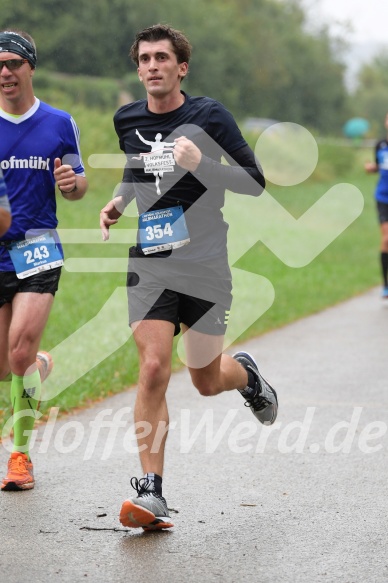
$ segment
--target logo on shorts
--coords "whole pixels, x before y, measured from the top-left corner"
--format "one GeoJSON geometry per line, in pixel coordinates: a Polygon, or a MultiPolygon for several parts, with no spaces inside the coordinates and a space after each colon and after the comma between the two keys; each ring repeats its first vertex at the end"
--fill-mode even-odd
{"type": "Polygon", "coordinates": [[[226,310],[225,313],[224,318],[224,322],[221,321],[220,317],[217,317],[215,324],[217,326],[227,325],[229,321],[230,311],[231,310],[226,310]]]}

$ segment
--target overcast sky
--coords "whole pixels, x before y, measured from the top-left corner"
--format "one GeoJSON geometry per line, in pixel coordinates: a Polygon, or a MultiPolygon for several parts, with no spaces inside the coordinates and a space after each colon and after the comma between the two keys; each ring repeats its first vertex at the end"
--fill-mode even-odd
{"type": "Polygon", "coordinates": [[[308,20],[313,25],[328,24],[332,34],[345,40],[349,48],[343,55],[347,67],[345,81],[349,89],[354,89],[357,84],[357,76],[360,69],[363,65],[372,61],[375,55],[388,48],[388,0],[302,0],[308,20]]]}
{"type": "Polygon", "coordinates": [[[317,22],[324,20],[331,24],[332,29],[337,31],[336,22],[348,22],[352,25],[353,31],[348,36],[348,40],[352,43],[379,43],[388,45],[388,0],[303,0],[307,13],[312,20],[317,19],[317,22]]]}

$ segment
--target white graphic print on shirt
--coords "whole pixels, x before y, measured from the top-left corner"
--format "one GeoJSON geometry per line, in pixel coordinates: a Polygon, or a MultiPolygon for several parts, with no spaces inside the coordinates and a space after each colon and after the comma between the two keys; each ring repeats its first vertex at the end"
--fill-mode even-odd
{"type": "Polygon", "coordinates": [[[163,177],[164,172],[173,172],[174,170],[175,160],[172,152],[176,142],[162,142],[162,133],[157,133],[155,137],[155,141],[149,141],[143,138],[138,130],[136,128],[135,133],[143,143],[151,147],[151,151],[147,153],[143,153],[138,157],[133,157],[133,159],[144,160],[145,167],[144,169],[145,173],[153,173],[155,177],[155,182],[157,193],[160,197],[161,194],[160,187],[160,181],[163,177]]]}

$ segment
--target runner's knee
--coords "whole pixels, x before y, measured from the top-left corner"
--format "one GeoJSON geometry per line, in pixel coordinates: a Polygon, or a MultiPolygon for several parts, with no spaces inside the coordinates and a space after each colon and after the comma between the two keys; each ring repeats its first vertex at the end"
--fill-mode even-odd
{"type": "Polygon", "coordinates": [[[163,362],[157,357],[150,357],[143,361],[141,365],[141,377],[142,379],[148,387],[157,386],[169,380],[170,374],[170,365],[163,362]]]}
{"type": "Polygon", "coordinates": [[[23,375],[29,366],[30,367],[35,361],[35,355],[31,353],[31,346],[27,342],[21,344],[14,348],[11,348],[9,354],[9,365],[11,370],[17,374],[23,375]]]}
{"type": "Polygon", "coordinates": [[[208,379],[202,378],[204,379],[198,379],[192,378],[193,384],[198,391],[202,396],[214,396],[220,392],[219,387],[215,383],[208,379]]]}

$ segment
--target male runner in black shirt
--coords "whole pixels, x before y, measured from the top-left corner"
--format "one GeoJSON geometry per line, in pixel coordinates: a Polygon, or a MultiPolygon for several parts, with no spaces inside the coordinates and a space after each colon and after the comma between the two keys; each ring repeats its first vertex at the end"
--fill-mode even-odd
{"type": "Polygon", "coordinates": [[[139,79],[145,86],[147,98],[121,107],[113,119],[121,148],[126,154],[127,162],[120,191],[101,211],[100,222],[104,241],[109,238],[109,227],[116,223],[128,203],[135,197],[139,215],[138,243],[130,249],[127,283],[130,322],[139,354],[140,370],[135,410],[135,423],[148,423],[149,430],[137,437],[144,478],[132,478],[131,483],[139,495],[124,502],[120,514],[120,522],[127,527],[142,527],[146,530],[172,527],[166,502],[162,495],[162,480],[166,431],[161,439],[157,428],[168,426],[168,411],[165,396],[171,373],[173,337],[183,329],[187,363],[193,384],[202,395],[210,396],[238,388],[259,422],[269,425],[275,421],[278,407],[276,393],[260,374],[253,358],[245,352],[239,352],[232,357],[222,353],[227,318],[231,307],[231,276],[227,256],[227,226],[222,214],[225,190],[259,196],[265,185],[260,165],[244,139],[231,114],[217,101],[204,97],[191,97],[180,90],[181,82],[187,74],[191,50],[189,42],[181,32],[164,25],[156,25],[139,32],[131,49],[131,56],[138,68],[139,79]],[[220,162],[223,155],[229,165],[220,162]]]}

